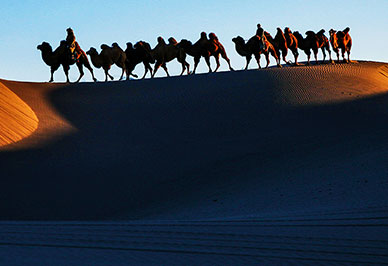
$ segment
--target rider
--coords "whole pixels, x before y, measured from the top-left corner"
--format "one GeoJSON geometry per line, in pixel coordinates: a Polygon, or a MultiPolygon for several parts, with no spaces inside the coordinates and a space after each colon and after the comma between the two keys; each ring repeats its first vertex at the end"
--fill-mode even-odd
{"type": "Polygon", "coordinates": [[[260,43],[262,48],[260,49],[264,50],[266,49],[265,40],[266,39],[264,34],[264,30],[261,26],[261,24],[257,24],[257,28],[256,35],[258,35],[260,38],[261,43],[260,43]]]}
{"type": "Polygon", "coordinates": [[[76,41],[75,35],[72,29],[70,28],[67,29],[67,34],[66,41],[71,53],[71,58],[74,60],[78,61],[82,53],[82,51],[79,45],[76,41]]]}

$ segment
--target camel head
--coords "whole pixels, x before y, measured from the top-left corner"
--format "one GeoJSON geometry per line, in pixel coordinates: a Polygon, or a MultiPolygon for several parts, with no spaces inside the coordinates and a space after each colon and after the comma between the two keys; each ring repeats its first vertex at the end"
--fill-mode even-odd
{"type": "Polygon", "coordinates": [[[133,44],[131,42],[128,42],[126,43],[127,49],[133,49],[133,44]]]}
{"type": "Polygon", "coordinates": [[[202,39],[207,39],[207,35],[206,32],[201,32],[200,37],[202,39]]]}
{"type": "Polygon", "coordinates": [[[175,45],[179,43],[174,39],[176,38],[170,37],[168,40],[169,44],[172,44],[175,45]]]}
{"type": "Polygon", "coordinates": [[[39,45],[38,44],[37,49],[43,51],[41,52],[46,51],[52,51],[52,48],[50,44],[46,42],[41,42],[43,43],[39,45]]]}
{"type": "Polygon", "coordinates": [[[279,33],[283,33],[282,29],[279,27],[277,27],[277,32],[279,33]]]}
{"type": "Polygon", "coordinates": [[[332,29],[330,29],[329,32],[330,36],[332,36],[336,34],[336,30],[332,29]]]}
{"type": "Polygon", "coordinates": [[[165,41],[164,40],[160,35],[157,39],[158,44],[165,44],[165,41]]]}
{"type": "Polygon", "coordinates": [[[209,39],[212,40],[218,40],[218,37],[214,34],[216,33],[211,32],[210,34],[209,32],[209,39]]]}
{"type": "Polygon", "coordinates": [[[350,30],[350,28],[348,27],[343,30],[344,34],[348,34],[350,30]]]}
{"type": "Polygon", "coordinates": [[[239,44],[244,44],[245,43],[244,39],[240,36],[236,36],[238,37],[234,37],[232,40],[236,45],[239,44]]]}
{"type": "Polygon", "coordinates": [[[85,53],[91,56],[96,55],[98,54],[97,50],[93,47],[92,47],[85,53]]]}
{"type": "Polygon", "coordinates": [[[290,31],[289,27],[285,27],[284,32],[285,33],[292,34],[291,29],[290,31]]]}
{"type": "Polygon", "coordinates": [[[120,48],[118,44],[119,43],[114,42],[113,44],[112,42],[112,47],[120,48]]]}

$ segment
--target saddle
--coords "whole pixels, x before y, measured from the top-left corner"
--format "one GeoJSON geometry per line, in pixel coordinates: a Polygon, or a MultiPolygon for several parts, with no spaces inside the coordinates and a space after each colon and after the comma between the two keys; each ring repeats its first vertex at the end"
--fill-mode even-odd
{"type": "Polygon", "coordinates": [[[74,62],[76,62],[78,59],[78,55],[76,50],[76,46],[75,43],[71,43],[73,44],[68,45],[68,48],[70,52],[69,54],[70,56],[70,60],[74,62]]]}

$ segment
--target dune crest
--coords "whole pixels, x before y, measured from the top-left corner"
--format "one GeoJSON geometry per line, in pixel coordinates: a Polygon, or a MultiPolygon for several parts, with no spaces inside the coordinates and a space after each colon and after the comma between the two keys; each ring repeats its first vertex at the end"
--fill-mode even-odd
{"type": "Polygon", "coordinates": [[[39,120],[32,109],[14,93],[1,83],[0,84],[0,147],[9,144],[14,143],[32,134],[38,127],[39,120]]]}

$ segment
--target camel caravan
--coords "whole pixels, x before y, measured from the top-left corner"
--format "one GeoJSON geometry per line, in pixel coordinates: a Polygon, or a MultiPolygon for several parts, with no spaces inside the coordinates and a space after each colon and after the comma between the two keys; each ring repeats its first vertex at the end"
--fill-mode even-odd
{"type": "MultiPolygon", "coordinates": [[[[132,73],[138,64],[143,63],[145,70],[142,79],[146,77],[149,72],[152,79],[161,66],[169,78],[170,75],[167,68],[167,63],[175,59],[181,64],[182,68],[180,75],[187,74],[195,74],[196,70],[201,58],[203,57],[209,69],[209,73],[218,71],[220,64],[220,56],[227,62],[229,70],[233,70],[225,49],[215,34],[202,32],[198,41],[193,44],[190,40],[182,39],[179,43],[172,37],[168,38],[168,43],[161,37],[157,37],[157,45],[152,49],[150,44],[144,41],[139,41],[134,44],[128,42],[124,51],[116,42],[111,45],[103,44],[99,47],[102,51],[98,52],[96,48],[92,47],[85,53],[76,42],[73,30],[68,27],[66,40],[61,41],[59,47],[53,50],[49,43],[44,42],[36,47],[41,53],[42,59],[51,68],[51,77],[49,82],[53,82],[53,74],[61,65],[65,73],[67,82],[69,82],[68,73],[71,65],[76,64],[79,71],[79,76],[76,82],[80,81],[84,74],[83,67],[85,67],[90,71],[93,81],[97,81],[87,56],[88,54],[93,66],[98,69],[103,68],[105,75],[105,81],[113,80],[113,76],[108,73],[113,64],[121,69],[120,81],[125,77],[128,81],[131,76],[138,78],[136,74],[132,73]],[[190,66],[186,59],[188,55],[194,58],[194,69],[190,73],[190,66]],[[216,68],[212,70],[210,61],[211,56],[216,60],[216,68]],[[150,64],[154,64],[153,69],[150,64]]],[[[304,36],[297,31],[292,32],[287,26],[284,30],[278,27],[274,38],[258,24],[256,34],[246,41],[243,37],[237,36],[232,39],[237,53],[246,59],[245,71],[254,55],[259,69],[261,69],[260,60],[262,54],[266,58],[266,69],[270,63],[270,55],[275,59],[277,67],[282,67],[281,60],[288,65],[301,65],[298,63],[299,49],[307,55],[307,65],[310,65],[311,51],[313,52],[316,64],[318,64],[318,52],[320,48],[323,55],[323,62],[325,62],[327,52],[329,56],[329,62],[333,63],[330,46],[337,55],[337,62],[340,63],[340,49],[344,63],[350,63],[350,53],[352,42],[349,32],[350,28],[348,27],[342,31],[331,29],[329,39],[325,35],[324,29],[317,32],[307,31],[304,36]],[[294,62],[287,61],[288,50],[290,50],[294,58],[294,62]],[[347,59],[344,58],[347,53],[347,59]]]]}

